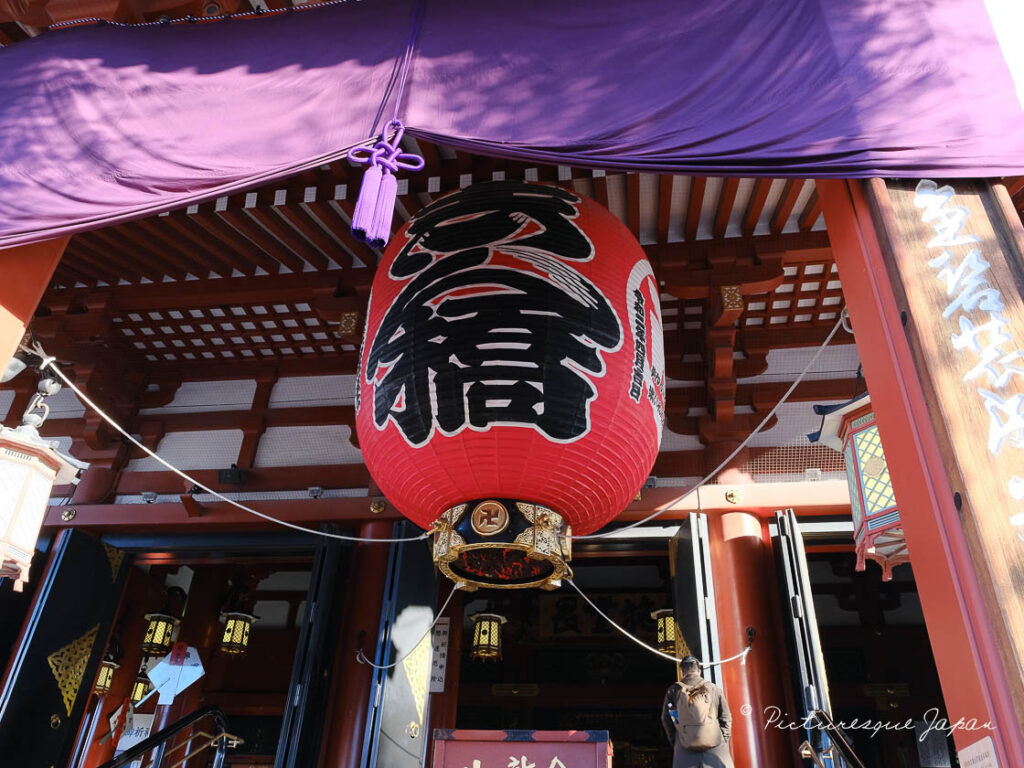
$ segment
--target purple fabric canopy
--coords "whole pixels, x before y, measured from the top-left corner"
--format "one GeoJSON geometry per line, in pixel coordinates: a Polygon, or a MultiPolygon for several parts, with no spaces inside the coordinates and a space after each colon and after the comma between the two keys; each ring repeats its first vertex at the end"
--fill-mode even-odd
{"type": "MultiPolygon", "coordinates": [[[[478,152],[563,164],[716,175],[985,177],[1024,174],[1024,113],[982,0],[717,0],[593,0],[583,3],[526,0],[497,4],[470,0],[428,1],[400,115],[414,135],[478,152]]],[[[365,0],[254,20],[126,28],[107,25],[55,30],[0,51],[0,246],[29,242],[172,208],[264,182],[333,160],[369,135],[395,64],[404,53],[414,9],[413,0],[365,0]]]]}

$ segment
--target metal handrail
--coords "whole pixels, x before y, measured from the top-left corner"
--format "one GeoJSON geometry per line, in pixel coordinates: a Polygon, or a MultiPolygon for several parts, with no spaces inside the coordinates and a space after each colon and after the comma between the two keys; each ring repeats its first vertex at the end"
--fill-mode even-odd
{"type": "Polygon", "coordinates": [[[216,746],[212,768],[222,768],[228,747],[237,745],[241,740],[227,732],[227,723],[223,711],[217,706],[209,705],[196,710],[147,738],[99,767],[102,768],[122,768],[151,751],[155,751],[155,755],[149,765],[159,767],[169,740],[204,719],[211,718],[215,726],[215,735],[201,734],[207,738],[207,744],[198,750],[186,755],[186,759],[209,746],[216,746]]]}
{"type": "Polygon", "coordinates": [[[811,717],[823,731],[827,732],[830,749],[838,752],[845,763],[851,768],[865,768],[864,762],[855,754],[852,746],[844,734],[834,722],[829,714],[819,708],[811,712],[811,717]]]}

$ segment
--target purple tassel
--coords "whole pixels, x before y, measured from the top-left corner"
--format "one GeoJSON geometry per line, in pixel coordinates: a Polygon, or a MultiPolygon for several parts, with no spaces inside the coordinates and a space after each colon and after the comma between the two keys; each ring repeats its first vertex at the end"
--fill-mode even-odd
{"type": "Polygon", "coordinates": [[[378,190],[381,184],[382,170],[378,165],[371,165],[364,173],[361,187],[352,219],[351,229],[355,238],[360,241],[366,241],[371,228],[378,196],[378,190]]]}
{"type": "Polygon", "coordinates": [[[394,174],[401,170],[417,171],[424,167],[424,159],[416,154],[401,152],[400,145],[406,128],[396,118],[386,125],[381,136],[372,149],[368,147],[357,147],[350,150],[348,156],[353,163],[367,165],[352,219],[351,228],[354,238],[377,248],[385,246],[390,238],[392,221],[397,197],[397,179],[394,174]],[[390,142],[387,137],[390,131],[392,135],[390,142]]]}
{"type": "Polygon", "coordinates": [[[392,221],[397,197],[397,179],[391,172],[385,172],[380,181],[374,208],[371,227],[366,231],[366,242],[373,247],[380,248],[386,245],[390,238],[392,221]]]}

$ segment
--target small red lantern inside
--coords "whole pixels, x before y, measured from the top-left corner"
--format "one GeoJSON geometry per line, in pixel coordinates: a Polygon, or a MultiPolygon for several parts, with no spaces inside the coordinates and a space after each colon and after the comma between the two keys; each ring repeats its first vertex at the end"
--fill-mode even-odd
{"type": "Polygon", "coordinates": [[[633,499],[648,476],[660,444],[664,407],[664,363],[658,286],[641,245],[617,218],[593,201],[559,188],[509,180],[473,185],[422,208],[390,243],[374,279],[360,361],[356,424],[364,459],[378,486],[398,510],[422,527],[436,527],[435,559],[450,576],[469,585],[526,586],[547,584],[565,574],[566,534],[594,532],[618,515],[633,499]]]}

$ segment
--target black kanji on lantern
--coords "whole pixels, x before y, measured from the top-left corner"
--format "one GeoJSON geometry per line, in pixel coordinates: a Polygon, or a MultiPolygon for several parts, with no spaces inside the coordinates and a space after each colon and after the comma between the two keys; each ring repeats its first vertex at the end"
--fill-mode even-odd
{"type": "Polygon", "coordinates": [[[366,359],[365,381],[373,385],[374,423],[381,429],[391,418],[413,446],[427,442],[435,427],[450,436],[466,428],[483,430],[494,424],[532,426],[556,441],[574,441],[589,431],[589,403],[598,393],[590,378],[605,374],[601,351],[615,351],[622,343],[620,322],[604,294],[567,262],[592,259],[594,246],[574,222],[578,197],[564,190],[514,182],[494,182],[476,185],[423,209],[409,227],[408,241],[389,268],[392,279],[411,279],[392,303],[375,334],[366,359]],[[493,262],[495,250],[512,257],[515,261],[493,262]]]}

